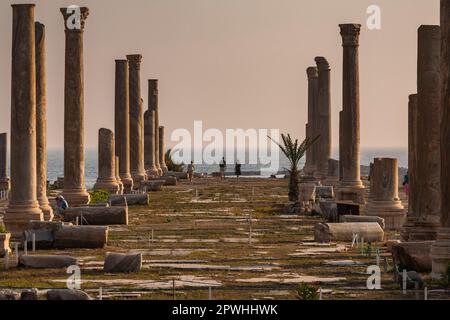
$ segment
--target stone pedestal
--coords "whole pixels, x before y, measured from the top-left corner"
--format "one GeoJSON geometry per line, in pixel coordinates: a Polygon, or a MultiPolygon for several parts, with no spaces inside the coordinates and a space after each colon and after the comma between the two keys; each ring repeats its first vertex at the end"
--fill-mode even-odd
{"type": "Polygon", "coordinates": [[[168,168],[165,161],[165,152],[166,154],[165,145],[165,128],[164,126],[160,126],[159,129],[159,152],[161,171],[162,169],[163,174],[165,174],[168,172],[168,168]]]}
{"type": "Polygon", "coordinates": [[[119,159],[119,172],[122,183],[123,184],[125,193],[130,193],[133,188],[133,180],[130,171],[130,144],[129,115],[129,81],[128,60],[115,60],[116,67],[115,72],[115,130],[116,144],[115,142],[116,155],[119,159]]]}
{"type": "Polygon", "coordinates": [[[8,176],[8,169],[7,148],[7,133],[1,133],[0,136],[0,191],[9,191],[10,189],[10,180],[8,176]]]}
{"type": "Polygon", "coordinates": [[[144,150],[145,156],[145,165],[147,172],[148,177],[154,177],[160,175],[155,165],[155,143],[156,145],[155,136],[155,111],[151,110],[147,110],[144,115],[145,127],[145,146],[144,150]]]}
{"type": "Polygon", "coordinates": [[[440,278],[448,274],[448,268],[450,261],[450,162],[450,61],[449,57],[450,53],[450,0],[441,0],[441,62],[440,66],[441,74],[441,94],[442,98],[441,113],[441,127],[440,138],[441,160],[440,174],[441,178],[441,220],[442,228],[438,230],[437,240],[432,246],[430,256],[432,260],[432,276],[436,278],[440,278]]]}
{"type": "Polygon", "coordinates": [[[155,134],[154,132],[155,138],[155,166],[159,176],[163,174],[161,166],[159,162],[160,158],[159,153],[159,115],[159,104],[158,97],[159,93],[158,86],[158,80],[154,79],[148,80],[149,100],[149,110],[155,112],[155,128],[154,126],[155,134]]]}
{"type": "Polygon", "coordinates": [[[43,214],[39,207],[37,199],[36,154],[36,93],[35,60],[35,37],[34,4],[22,4],[20,5],[12,5],[13,11],[12,75],[11,82],[11,185],[9,205],[5,212],[3,221],[8,231],[12,233],[14,237],[19,237],[26,228],[30,220],[43,220],[43,214]]]}
{"type": "Polygon", "coordinates": [[[342,175],[337,194],[337,200],[352,201],[359,204],[364,204],[364,188],[360,176],[360,106],[359,83],[359,38],[361,25],[355,24],[345,24],[340,26],[343,43],[343,108],[341,116],[340,131],[340,135],[342,139],[340,143],[340,163],[342,167],[342,175]]]}
{"type": "Polygon", "coordinates": [[[46,118],[46,82],[45,37],[45,26],[37,21],[35,24],[35,38],[36,44],[35,49],[36,53],[36,131],[37,139],[36,143],[37,171],[37,196],[39,204],[44,216],[44,220],[49,221],[53,221],[53,210],[49,203],[47,195],[47,152],[46,133],[47,129],[46,118]]]}
{"type": "Polygon", "coordinates": [[[377,216],[383,218],[385,221],[385,230],[400,230],[404,223],[406,218],[406,213],[402,204],[398,196],[398,166],[397,159],[381,158],[374,159],[373,172],[371,179],[371,185],[374,189],[371,189],[371,197],[366,207],[366,216],[377,216]]]}
{"type": "Polygon", "coordinates": [[[81,14],[81,19],[79,28],[70,25],[74,14],[67,8],[62,8],[61,12],[64,18],[66,40],[65,47],[65,76],[64,99],[64,184],[63,195],[69,204],[69,206],[81,206],[90,203],[90,197],[85,187],[85,166],[84,143],[84,78],[83,37],[85,22],[89,14],[89,9],[85,7],[80,8],[81,14]]]}
{"type": "Polygon", "coordinates": [[[131,174],[135,187],[139,186],[140,182],[146,180],[146,175],[144,167],[144,155],[143,151],[144,143],[144,124],[141,93],[140,76],[140,71],[142,56],[140,55],[128,55],[127,57],[129,68],[129,112],[130,116],[129,120],[130,134],[130,166],[131,174]]]}
{"type": "Polygon", "coordinates": [[[317,133],[320,137],[317,143],[317,169],[315,176],[318,180],[322,181],[326,179],[328,172],[328,160],[331,156],[331,145],[332,141],[331,130],[331,97],[330,78],[331,68],[325,57],[316,57],[315,60],[317,65],[318,75],[318,93],[316,121],[317,127],[317,133]]]}
{"type": "Polygon", "coordinates": [[[99,175],[96,183],[93,190],[106,190],[113,194],[119,194],[120,189],[115,176],[116,175],[115,162],[115,155],[114,157],[115,150],[114,135],[112,131],[107,129],[103,128],[99,130],[98,151],[98,165],[99,175]]]}

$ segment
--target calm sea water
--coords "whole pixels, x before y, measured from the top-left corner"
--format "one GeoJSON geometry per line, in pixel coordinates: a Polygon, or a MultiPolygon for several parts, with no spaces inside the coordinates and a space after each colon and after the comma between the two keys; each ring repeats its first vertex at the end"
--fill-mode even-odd
{"type": "MultiPolygon", "coordinates": [[[[372,160],[376,157],[386,157],[397,158],[399,163],[399,167],[407,167],[408,158],[407,157],[407,149],[397,148],[361,148],[361,165],[369,165],[372,160]]],[[[63,176],[63,149],[49,149],[47,157],[48,165],[48,180],[53,181],[63,176]]],[[[98,174],[98,164],[97,149],[86,149],[85,153],[86,163],[86,167],[85,171],[86,177],[86,186],[90,188],[94,185],[98,174]]],[[[219,170],[218,166],[214,165],[197,165],[197,172],[205,172],[209,174],[219,170]]],[[[250,171],[252,172],[261,170],[261,165],[254,165],[242,164],[242,171],[250,171]]],[[[281,156],[280,163],[280,169],[288,167],[287,159],[283,156],[281,156]]],[[[336,148],[333,152],[333,157],[338,159],[338,151],[336,148]]],[[[301,165],[303,166],[304,162],[302,160],[301,165]]]]}

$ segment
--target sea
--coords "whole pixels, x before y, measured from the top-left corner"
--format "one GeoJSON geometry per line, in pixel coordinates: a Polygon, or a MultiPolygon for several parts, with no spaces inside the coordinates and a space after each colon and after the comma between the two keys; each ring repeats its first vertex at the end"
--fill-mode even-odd
{"type": "MultiPolygon", "coordinates": [[[[407,148],[361,148],[361,166],[369,166],[373,159],[377,157],[397,158],[399,167],[402,168],[407,168],[408,162],[407,148]]],[[[59,149],[49,149],[47,153],[47,179],[52,182],[63,176],[64,157],[63,148],[59,149]]],[[[85,180],[87,188],[92,188],[97,178],[98,172],[98,157],[96,148],[94,148],[85,150],[85,180]]],[[[211,174],[220,170],[218,165],[196,164],[196,171],[211,174]]],[[[242,163],[242,170],[244,175],[247,172],[253,173],[261,171],[264,166],[260,165],[242,163]]],[[[278,171],[282,171],[289,166],[287,159],[280,152],[280,158],[278,171]]],[[[333,154],[333,158],[338,159],[338,149],[334,149],[332,153],[333,154]]],[[[304,164],[304,158],[300,163],[302,168],[304,164]]],[[[233,170],[232,165],[230,165],[228,170],[233,170]]],[[[264,171],[266,175],[271,173],[264,171]]],[[[271,174],[275,174],[278,172],[274,172],[271,174]]]]}

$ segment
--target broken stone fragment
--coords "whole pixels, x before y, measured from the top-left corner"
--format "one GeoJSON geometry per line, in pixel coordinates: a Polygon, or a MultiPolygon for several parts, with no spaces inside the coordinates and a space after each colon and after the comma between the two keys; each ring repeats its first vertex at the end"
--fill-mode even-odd
{"type": "Polygon", "coordinates": [[[53,289],[47,291],[47,299],[50,300],[92,300],[92,298],[86,293],[80,290],[62,289],[53,289]]]}
{"type": "Polygon", "coordinates": [[[104,264],[104,273],[125,273],[140,272],[142,267],[142,253],[119,254],[121,253],[107,253],[104,264]]]}
{"type": "Polygon", "coordinates": [[[19,257],[19,267],[41,269],[54,269],[65,268],[77,264],[77,260],[75,258],[68,256],[49,256],[51,255],[43,256],[23,255],[19,257]]]}
{"type": "Polygon", "coordinates": [[[390,250],[392,254],[394,261],[398,266],[400,270],[406,269],[410,271],[425,272],[429,272],[432,268],[432,264],[430,256],[431,248],[433,241],[424,241],[422,242],[404,242],[391,245],[390,250]]]}
{"type": "Polygon", "coordinates": [[[384,234],[383,230],[378,223],[319,223],[315,225],[315,231],[314,233],[316,242],[329,242],[333,241],[352,242],[356,234],[360,240],[364,238],[364,242],[379,242],[383,240],[384,234]]]}
{"type": "Polygon", "coordinates": [[[341,216],[340,217],[340,222],[345,223],[352,223],[350,222],[356,223],[371,222],[375,222],[379,224],[381,228],[385,229],[385,223],[383,218],[375,216],[361,216],[347,215],[343,215],[341,216]]]}
{"type": "Polygon", "coordinates": [[[84,207],[70,208],[66,209],[63,216],[65,221],[74,223],[78,218],[79,224],[96,225],[128,225],[128,207],[84,207]]]}
{"type": "Polygon", "coordinates": [[[111,206],[123,206],[127,205],[132,206],[148,206],[149,204],[149,198],[148,194],[128,194],[124,195],[111,195],[110,200],[109,198],[111,206]]]}

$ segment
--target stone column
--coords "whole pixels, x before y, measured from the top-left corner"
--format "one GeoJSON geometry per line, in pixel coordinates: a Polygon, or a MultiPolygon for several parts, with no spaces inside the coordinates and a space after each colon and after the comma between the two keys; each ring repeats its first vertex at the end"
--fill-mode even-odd
{"type": "Polygon", "coordinates": [[[108,129],[101,128],[99,131],[98,146],[98,169],[99,175],[96,183],[93,190],[106,190],[113,194],[119,194],[119,186],[116,179],[115,156],[115,150],[114,135],[112,131],[108,129]]]}
{"type": "Polygon", "coordinates": [[[369,197],[368,195],[369,203],[372,199],[373,201],[374,189],[374,177],[373,179],[374,173],[374,162],[371,162],[369,166],[369,197]]]}
{"type": "Polygon", "coordinates": [[[166,166],[165,159],[165,154],[166,150],[165,145],[165,128],[164,126],[160,126],[159,129],[159,149],[160,165],[164,175],[165,174],[169,171],[168,170],[167,165],[166,166]]]}
{"type": "Polygon", "coordinates": [[[114,162],[115,168],[115,175],[117,183],[119,187],[119,191],[118,194],[120,194],[120,195],[124,193],[124,186],[120,177],[120,169],[119,171],[120,166],[120,162],[119,157],[115,156],[115,164],[114,162]]]}
{"type": "Polygon", "coordinates": [[[148,80],[149,84],[149,110],[155,111],[155,128],[154,126],[155,132],[155,166],[158,171],[158,175],[162,175],[162,169],[159,161],[160,158],[159,153],[159,106],[158,97],[159,93],[158,86],[158,80],[154,79],[148,80]]]}
{"type": "Polygon", "coordinates": [[[8,174],[8,169],[7,148],[7,133],[1,133],[0,136],[0,191],[9,191],[10,189],[10,180],[8,174]]]}
{"type": "Polygon", "coordinates": [[[440,63],[441,35],[439,26],[420,26],[418,32],[418,68],[417,87],[418,91],[417,100],[418,105],[417,126],[417,167],[415,183],[417,187],[414,201],[417,209],[414,213],[415,220],[414,227],[410,229],[409,241],[422,240],[435,240],[440,226],[441,205],[440,176],[441,163],[440,158],[440,116],[441,110],[440,71],[440,63]]]}
{"type": "Polygon", "coordinates": [[[409,95],[408,116],[408,170],[409,180],[408,211],[407,220],[404,225],[401,234],[403,241],[409,241],[410,239],[411,228],[413,228],[415,223],[415,213],[418,212],[416,205],[417,201],[417,189],[418,185],[416,185],[417,169],[417,143],[418,139],[417,134],[418,129],[417,124],[418,107],[417,94],[409,95]]]}
{"type": "Polygon", "coordinates": [[[27,227],[30,220],[43,221],[43,216],[37,198],[36,155],[36,98],[35,55],[35,29],[34,12],[35,4],[21,4],[19,5],[12,5],[13,11],[12,75],[11,82],[11,182],[11,189],[9,199],[9,205],[5,212],[3,221],[8,231],[12,232],[15,237],[20,237],[23,230],[27,227]]]}
{"type": "Polygon", "coordinates": [[[450,52],[450,0],[441,0],[441,91],[441,96],[442,100],[441,111],[442,116],[440,145],[441,151],[441,168],[440,172],[441,176],[441,227],[438,232],[437,239],[432,246],[430,256],[432,260],[432,277],[439,278],[447,274],[450,260],[450,161],[450,62],[449,58],[450,52]]]}
{"type": "Polygon", "coordinates": [[[116,144],[115,142],[116,155],[119,159],[119,173],[124,189],[124,193],[130,193],[133,188],[133,180],[130,171],[130,142],[129,119],[129,81],[128,60],[115,60],[115,130],[116,144]]]}
{"type": "Polygon", "coordinates": [[[337,194],[338,200],[347,200],[355,203],[364,204],[364,188],[360,176],[360,106],[359,83],[359,38],[361,25],[357,24],[344,24],[340,26],[343,42],[343,109],[341,122],[342,144],[342,158],[340,159],[342,167],[342,177],[337,194]]]}
{"type": "Polygon", "coordinates": [[[331,186],[336,187],[339,183],[339,179],[340,173],[339,175],[339,170],[340,164],[339,166],[339,161],[334,159],[328,159],[328,170],[326,179],[321,183],[325,186],[331,186]]]}
{"type": "Polygon", "coordinates": [[[39,204],[44,216],[44,220],[49,221],[53,221],[53,211],[49,203],[47,195],[47,153],[46,134],[47,130],[46,117],[46,76],[45,43],[45,26],[37,21],[35,24],[35,38],[36,44],[35,48],[36,60],[36,135],[37,179],[37,196],[39,204]]]}
{"type": "Polygon", "coordinates": [[[343,115],[343,111],[340,111],[339,114],[339,181],[342,181],[343,177],[343,173],[342,160],[344,157],[344,150],[343,143],[344,145],[343,139],[344,141],[343,128],[343,122],[344,120],[343,115]]]}
{"type": "Polygon", "coordinates": [[[155,163],[155,143],[156,145],[155,136],[155,110],[147,110],[144,115],[145,127],[145,164],[147,171],[147,176],[155,177],[159,174],[156,168],[155,163]]]}
{"type": "Polygon", "coordinates": [[[66,40],[65,49],[65,78],[64,101],[64,184],[63,195],[69,204],[69,206],[82,206],[90,203],[90,197],[85,187],[85,166],[84,143],[84,76],[83,37],[85,22],[89,14],[89,9],[85,7],[80,8],[81,16],[80,26],[72,26],[73,13],[67,8],[62,8],[61,12],[64,18],[66,40]]]}
{"type": "MultiPolygon", "coordinates": [[[[316,127],[317,104],[318,102],[318,71],[316,67],[307,67],[308,85],[308,122],[306,125],[306,136],[313,139],[317,136],[316,127]]],[[[306,176],[304,179],[312,181],[315,180],[314,177],[315,172],[317,169],[316,157],[317,145],[321,141],[318,141],[307,150],[306,155],[306,161],[305,166],[303,170],[306,176]]]]}
{"type": "Polygon", "coordinates": [[[375,158],[373,165],[373,170],[371,178],[371,187],[373,187],[370,200],[366,207],[366,216],[377,216],[385,219],[385,230],[398,230],[402,227],[406,217],[406,213],[402,204],[398,196],[398,163],[397,159],[385,158],[375,158]]]}
{"type": "Polygon", "coordinates": [[[324,180],[328,173],[328,161],[331,156],[331,144],[332,140],[331,133],[331,95],[330,78],[331,68],[325,57],[316,57],[315,60],[317,65],[318,75],[318,88],[317,111],[317,132],[321,139],[317,143],[317,167],[316,178],[320,180],[324,180]]]}
{"type": "Polygon", "coordinates": [[[141,99],[140,68],[142,59],[142,55],[128,55],[127,58],[129,66],[129,110],[130,116],[129,120],[130,134],[130,167],[134,185],[137,186],[146,179],[146,175],[144,167],[144,162],[143,145],[144,141],[143,132],[143,113],[141,99]]]}

